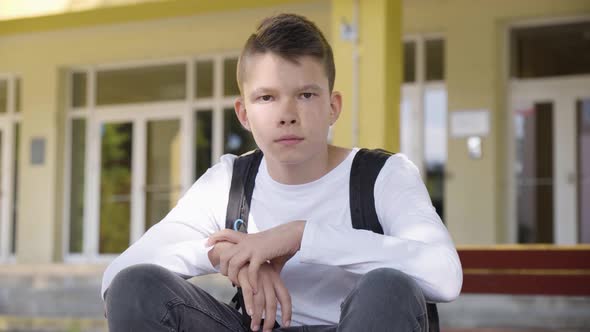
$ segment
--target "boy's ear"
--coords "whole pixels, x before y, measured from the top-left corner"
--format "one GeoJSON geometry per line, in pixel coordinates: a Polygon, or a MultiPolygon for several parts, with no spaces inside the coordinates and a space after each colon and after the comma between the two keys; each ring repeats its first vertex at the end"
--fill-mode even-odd
{"type": "Polygon", "coordinates": [[[330,125],[334,125],[334,124],[339,117],[342,107],[342,97],[339,91],[333,91],[331,96],[330,105],[331,109],[330,114],[330,125]]]}
{"type": "Polygon", "coordinates": [[[234,107],[236,115],[243,127],[249,131],[251,131],[249,124],[247,113],[245,108],[245,104],[242,98],[243,97],[239,97],[235,100],[234,105],[234,107]]]}

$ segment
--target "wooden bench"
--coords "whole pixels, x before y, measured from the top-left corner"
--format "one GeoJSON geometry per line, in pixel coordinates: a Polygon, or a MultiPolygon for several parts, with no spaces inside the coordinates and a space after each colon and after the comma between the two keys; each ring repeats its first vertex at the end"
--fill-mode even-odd
{"type": "Polygon", "coordinates": [[[532,295],[590,296],[590,245],[559,246],[555,245],[497,245],[495,246],[458,246],[458,251],[463,268],[464,278],[462,293],[532,295]]]}

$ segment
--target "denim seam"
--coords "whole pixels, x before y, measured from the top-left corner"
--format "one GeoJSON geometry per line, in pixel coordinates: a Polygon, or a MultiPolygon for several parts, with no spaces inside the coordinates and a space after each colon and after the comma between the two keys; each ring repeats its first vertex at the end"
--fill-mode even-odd
{"type": "Polygon", "coordinates": [[[168,308],[167,312],[162,319],[166,318],[171,310],[179,305],[182,305],[186,307],[191,308],[198,311],[214,320],[222,325],[231,331],[238,332],[243,332],[233,327],[228,325],[224,320],[215,314],[199,306],[184,302],[185,301],[171,300],[166,304],[167,310],[168,308]]]}
{"type": "Polygon", "coordinates": [[[416,323],[414,327],[413,326],[413,331],[421,331],[421,327],[419,323],[421,317],[422,318],[425,320],[426,324],[428,324],[428,318],[426,313],[424,313],[417,316],[416,317],[416,323]]]}
{"type": "Polygon", "coordinates": [[[354,289],[349,292],[349,293],[344,299],[341,303],[340,306],[341,312],[342,310],[344,305],[348,302],[349,302],[352,297],[357,293],[358,293],[358,287],[355,287],[354,289]]]}

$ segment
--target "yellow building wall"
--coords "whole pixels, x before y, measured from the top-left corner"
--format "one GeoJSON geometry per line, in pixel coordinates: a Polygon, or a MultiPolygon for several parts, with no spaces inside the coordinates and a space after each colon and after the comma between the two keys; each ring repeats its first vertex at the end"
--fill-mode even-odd
{"type": "Polygon", "coordinates": [[[335,89],[343,94],[343,111],[334,129],[334,144],[351,147],[383,148],[392,151],[399,151],[399,124],[400,86],[402,78],[401,39],[401,0],[332,0],[332,25],[333,37],[331,42],[334,50],[337,74],[335,89]],[[343,22],[358,26],[358,41],[343,40],[340,36],[340,30],[343,22]],[[357,79],[356,86],[354,81],[355,61],[357,62],[357,79]],[[356,92],[358,100],[353,99],[356,92]],[[358,111],[354,112],[355,104],[358,111]]]}
{"type": "Polygon", "coordinates": [[[510,24],[526,20],[586,16],[590,15],[590,2],[586,0],[530,0],[508,1],[476,0],[406,0],[403,9],[403,34],[442,33],[446,42],[445,63],[449,118],[454,110],[486,109],[491,112],[491,132],[483,141],[483,160],[470,160],[467,154],[466,139],[449,138],[447,171],[450,175],[445,184],[445,220],[456,244],[494,244],[508,241],[507,208],[507,148],[509,112],[506,103],[507,70],[508,62],[506,33],[510,24]]]}
{"type": "MultiPolygon", "coordinates": [[[[312,1],[293,4],[283,4],[267,7],[232,10],[228,8],[240,8],[232,1],[226,11],[157,20],[143,20],[105,25],[89,25],[76,21],[79,26],[72,28],[58,27],[35,27],[35,19],[30,32],[18,32],[26,29],[26,25],[0,23],[0,47],[0,71],[19,75],[21,79],[22,119],[19,200],[18,210],[17,261],[23,263],[35,263],[50,262],[61,258],[61,250],[63,179],[63,136],[65,120],[63,112],[65,103],[63,74],[68,67],[148,60],[156,60],[220,52],[238,52],[249,35],[263,17],[281,12],[293,12],[302,14],[315,21],[329,39],[331,35],[330,1],[312,1]],[[42,137],[46,139],[46,162],[40,166],[31,166],[29,162],[30,142],[32,137],[42,137]]],[[[281,1],[262,1],[262,6],[266,3],[281,3],[281,1]]]]}

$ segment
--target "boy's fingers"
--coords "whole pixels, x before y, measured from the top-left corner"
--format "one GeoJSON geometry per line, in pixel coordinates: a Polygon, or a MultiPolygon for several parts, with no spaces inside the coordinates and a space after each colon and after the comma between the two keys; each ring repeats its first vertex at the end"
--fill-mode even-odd
{"type": "Polygon", "coordinates": [[[218,242],[219,242],[225,241],[233,243],[238,243],[246,234],[232,230],[228,229],[223,229],[213,234],[208,238],[207,245],[210,246],[218,242]]]}
{"type": "Polygon", "coordinates": [[[276,297],[281,305],[282,321],[282,326],[289,327],[290,325],[292,313],[292,304],[290,294],[288,290],[285,286],[281,279],[277,275],[274,284],[274,290],[276,294],[276,297]]]}
{"type": "Polygon", "coordinates": [[[274,287],[271,279],[267,277],[262,277],[262,283],[261,288],[263,288],[265,296],[265,320],[264,322],[263,331],[267,331],[271,330],[274,326],[276,319],[277,303],[277,299],[274,291],[274,287]]]}
{"type": "Polygon", "coordinates": [[[244,301],[245,308],[244,309],[249,316],[252,316],[253,312],[253,294],[246,277],[243,281],[241,284],[242,293],[244,301]]]}
{"type": "Polygon", "coordinates": [[[232,280],[237,280],[238,278],[237,279],[238,274],[243,267],[247,264],[248,258],[248,253],[244,251],[242,251],[237,253],[229,260],[228,265],[228,269],[227,274],[231,281],[232,280]]]}
{"type": "Polygon", "coordinates": [[[233,246],[233,247],[228,249],[220,255],[220,273],[223,275],[228,276],[228,270],[229,264],[232,258],[239,252],[240,248],[237,248],[237,246],[233,246]]]}
{"type": "Polygon", "coordinates": [[[260,265],[265,262],[260,262],[256,260],[252,257],[249,263],[248,270],[248,274],[251,287],[252,286],[254,294],[255,293],[257,293],[259,289],[258,280],[258,271],[260,267],[260,265]]]}
{"type": "Polygon", "coordinates": [[[264,309],[265,303],[265,298],[264,293],[261,289],[261,291],[254,295],[253,298],[253,315],[251,316],[252,320],[251,325],[251,329],[254,331],[258,331],[260,327],[260,323],[262,318],[262,314],[264,309]]]}

